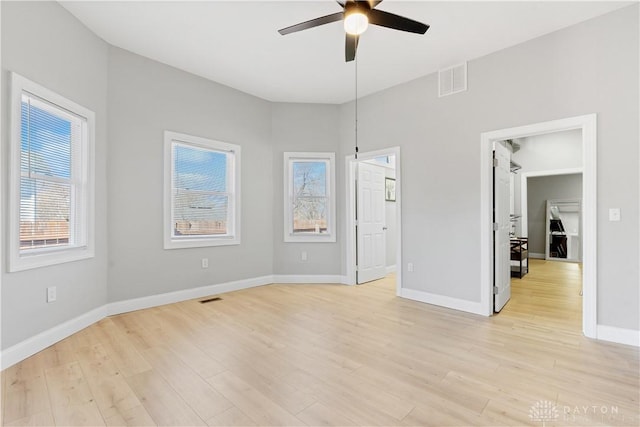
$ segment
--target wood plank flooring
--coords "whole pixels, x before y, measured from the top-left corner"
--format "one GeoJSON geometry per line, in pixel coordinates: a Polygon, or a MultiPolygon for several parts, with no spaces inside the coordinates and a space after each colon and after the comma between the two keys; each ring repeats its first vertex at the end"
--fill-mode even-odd
{"type": "Polygon", "coordinates": [[[272,285],[220,295],[222,300],[205,304],[195,300],[109,317],[2,372],[2,425],[199,425],[224,426],[277,425],[403,426],[536,425],[610,425],[639,426],[639,354],[637,348],[590,340],[581,335],[580,265],[533,260],[529,275],[512,281],[512,299],[498,316],[485,318],[395,297],[391,278],[355,287],[335,285],[272,285]]]}

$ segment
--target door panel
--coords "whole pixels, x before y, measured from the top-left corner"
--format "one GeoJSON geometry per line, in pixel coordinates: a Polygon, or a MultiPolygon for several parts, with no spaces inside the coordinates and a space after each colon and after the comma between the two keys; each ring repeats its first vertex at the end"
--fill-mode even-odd
{"type": "Polygon", "coordinates": [[[510,284],[511,280],[510,265],[510,155],[510,150],[500,143],[496,143],[494,153],[494,158],[497,159],[497,165],[494,169],[494,223],[497,223],[497,228],[494,232],[494,288],[496,291],[494,294],[494,311],[499,312],[504,306],[510,298],[510,284]]]}
{"type": "Polygon", "coordinates": [[[385,180],[385,171],[383,167],[360,162],[358,166],[357,199],[357,214],[358,224],[357,229],[358,261],[357,280],[358,284],[382,278],[386,275],[385,202],[384,192],[385,180]]]}

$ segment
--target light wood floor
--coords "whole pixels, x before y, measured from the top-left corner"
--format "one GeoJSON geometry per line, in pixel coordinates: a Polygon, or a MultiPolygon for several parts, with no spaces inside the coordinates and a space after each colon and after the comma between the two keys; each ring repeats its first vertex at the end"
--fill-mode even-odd
{"type": "Polygon", "coordinates": [[[513,297],[500,315],[486,318],[397,298],[390,279],[354,287],[335,285],[273,285],[221,295],[222,300],[205,304],[189,301],[108,318],[2,372],[2,420],[5,425],[270,425],[392,425],[415,426],[448,425],[544,425],[605,425],[639,425],[639,356],[636,348],[584,339],[580,331],[580,282],[579,265],[537,261],[526,278],[513,280],[513,297]]]}

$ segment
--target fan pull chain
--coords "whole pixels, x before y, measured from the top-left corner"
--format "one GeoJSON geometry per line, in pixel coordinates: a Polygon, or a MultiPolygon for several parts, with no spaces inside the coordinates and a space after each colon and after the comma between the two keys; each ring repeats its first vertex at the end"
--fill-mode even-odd
{"type": "Polygon", "coordinates": [[[355,159],[358,160],[358,150],[359,152],[358,143],[358,66],[357,53],[354,59],[355,65],[355,159]]]}

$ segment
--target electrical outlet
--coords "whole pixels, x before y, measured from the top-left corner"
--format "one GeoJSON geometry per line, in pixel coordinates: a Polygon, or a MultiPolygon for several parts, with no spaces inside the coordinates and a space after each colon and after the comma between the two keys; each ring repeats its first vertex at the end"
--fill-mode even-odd
{"type": "Polygon", "coordinates": [[[616,222],[621,220],[621,215],[620,208],[610,208],[609,211],[609,221],[616,221],[616,222]]]}
{"type": "Polygon", "coordinates": [[[301,254],[301,261],[307,261],[308,258],[307,253],[306,251],[302,251],[301,254]]]}
{"type": "Polygon", "coordinates": [[[56,301],[57,297],[57,290],[55,286],[51,287],[48,287],[47,290],[47,302],[50,303],[56,301]]]}
{"type": "Polygon", "coordinates": [[[209,262],[208,258],[202,258],[201,263],[202,268],[205,269],[209,267],[209,262]]]}
{"type": "Polygon", "coordinates": [[[414,267],[413,263],[409,263],[408,262],[407,267],[408,272],[412,272],[414,271],[414,267]]]}

